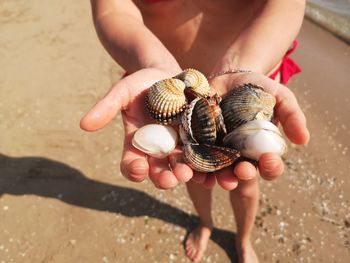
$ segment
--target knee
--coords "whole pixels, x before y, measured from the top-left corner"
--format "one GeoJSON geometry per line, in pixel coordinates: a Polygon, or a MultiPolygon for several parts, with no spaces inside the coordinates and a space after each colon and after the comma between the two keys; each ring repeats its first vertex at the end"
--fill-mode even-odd
{"type": "Polygon", "coordinates": [[[259,194],[259,189],[258,182],[256,181],[254,182],[241,182],[239,183],[237,188],[231,191],[231,195],[234,195],[237,199],[237,197],[246,198],[256,198],[259,194]]]}

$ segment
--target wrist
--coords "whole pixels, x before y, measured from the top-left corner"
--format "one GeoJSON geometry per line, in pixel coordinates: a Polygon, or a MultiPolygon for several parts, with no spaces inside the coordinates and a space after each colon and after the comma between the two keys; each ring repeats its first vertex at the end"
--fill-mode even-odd
{"type": "Polygon", "coordinates": [[[178,63],[176,61],[175,63],[171,61],[166,62],[162,61],[162,62],[149,63],[145,65],[145,68],[154,68],[163,71],[171,73],[174,75],[175,75],[179,74],[182,70],[178,63]]]}
{"type": "Polygon", "coordinates": [[[216,65],[211,73],[211,74],[215,74],[218,72],[228,71],[233,70],[239,70],[250,71],[259,73],[264,74],[264,69],[258,59],[252,59],[247,55],[243,55],[237,52],[236,53],[230,52],[231,53],[225,55],[216,65]]]}

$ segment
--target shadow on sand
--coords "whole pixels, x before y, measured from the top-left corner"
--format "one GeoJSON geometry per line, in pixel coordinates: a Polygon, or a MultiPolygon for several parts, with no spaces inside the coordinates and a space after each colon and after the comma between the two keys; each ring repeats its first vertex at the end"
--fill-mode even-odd
{"type": "MultiPolygon", "coordinates": [[[[166,203],[162,202],[147,194],[141,191],[130,188],[117,186],[89,179],[78,170],[65,164],[49,159],[38,157],[33,157],[13,158],[0,154],[0,198],[3,194],[20,195],[36,195],[51,198],[55,198],[72,205],[103,211],[113,212],[128,217],[135,217],[146,216],[156,218],[168,223],[182,227],[188,231],[194,227],[198,218],[166,203]]],[[[232,262],[237,262],[235,251],[233,249],[234,234],[235,233],[215,228],[212,235],[211,239],[221,247],[222,247],[232,262]]]]}

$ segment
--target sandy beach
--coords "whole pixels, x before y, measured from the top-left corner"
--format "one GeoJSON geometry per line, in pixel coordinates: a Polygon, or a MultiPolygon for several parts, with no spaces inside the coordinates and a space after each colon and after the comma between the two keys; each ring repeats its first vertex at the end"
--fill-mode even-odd
{"type": "MultiPolygon", "coordinates": [[[[184,253],[183,244],[187,231],[193,227],[197,219],[183,184],[169,191],[157,190],[151,182],[134,183],[128,181],[120,174],[119,165],[123,135],[122,126],[119,115],[107,128],[95,133],[86,133],[79,129],[79,119],[123,74],[122,69],[112,61],[97,39],[92,23],[89,1],[20,0],[8,1],[0,0],[0,237],[0,263],[19,262],[33,263],[108,262],[189,262],[184,253]]],[[[261,262],[349,262],[350,250],[350,181],[348,175],[350,168],[350,89],[350,47],[313,23],[305,20],[299,38],[299,48],[293,57],[304,70],[289,83],[307,116],[312,139],[307,146],[289,145],[289,151],[285,159],[286,171],[282,177],[273,182],[261,181],[261,202],[253,233],[253,242],[261,262]]],[[[216,187],[214,194],[214,218],[216,226],[203,262],[235,262],[234,240],[235,226],[226,192],[216,187]]]]}

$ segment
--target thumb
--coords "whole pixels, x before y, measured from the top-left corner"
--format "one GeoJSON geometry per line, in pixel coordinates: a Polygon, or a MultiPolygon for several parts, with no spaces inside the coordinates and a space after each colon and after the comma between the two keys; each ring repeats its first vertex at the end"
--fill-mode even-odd
{"type": "Polygon", "coordinates": [[[151,69],[142,69],[122,79],[114,85],[106,95],[81,119],[80,126],[83,130],[90,131],[94,131],[102,128],[112,120],[120,110],[126,109],[129,104],[139,97],[142,92],[148,88],[155,82],[161,79],[172,76],[173,72],[163,72],[159,70],[151,69]]]}
{"type": "Polygon", "coordinates": [[[88,111],[83,117],[80,122],[80,126],[83,130],[90,131],[94,131],[104,127],[106,125],[112,120],[121,109],[124,105],[129,99],[127,88],[122,79],[111,88],[109,92],[88,111]]]}

